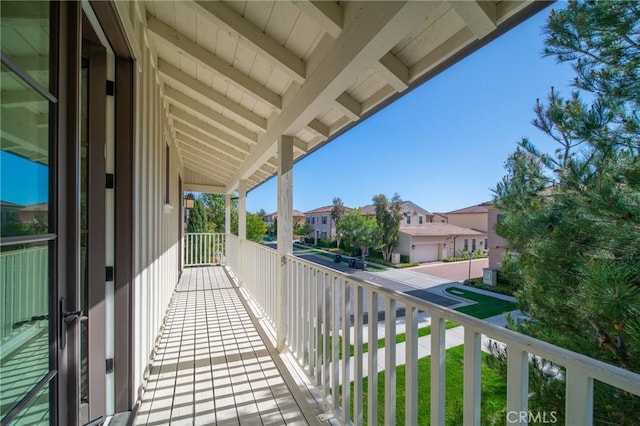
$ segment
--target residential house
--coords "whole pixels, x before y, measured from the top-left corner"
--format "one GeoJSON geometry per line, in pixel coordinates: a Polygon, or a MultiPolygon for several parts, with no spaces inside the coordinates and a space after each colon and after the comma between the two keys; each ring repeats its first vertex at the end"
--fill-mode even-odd
{"type": "Polygon", "coordinates": [[[479,204],[455,210],[447,213],[448,223],[481,231],[488,232],[488,207],[492,204],[489,202],[479,204]]]}
{"type": "MultiPolygon", "coordinates": [[[[301,225],[305,223],[305,214],[302,212],[296,209],[292,210],[292,215],[294,226],[301,225]]],[[[271,229],[272,225],[277,222],[276,221],[278,215],[276,211],[263,216],[263,220],[267,223],[268,228],[271,229]]]]}
{"type": "Polygon", "coordinates": [[[4,229],[7,224],[18,221],[20,218],[20,212],[25,206],[5,201],[0,201],[0,230],[4,229]]]}
{"type": "Polygon", "coordinates": [[[433,215],[432,220],[432,222],[437,223],[447,223],[448,221],[447,215],[446,213],[442,213],[432,212],[431,214],[433,215]]]}
{"type": "MultiPolygon", "coordinates": [[[[333,240],[336,236],[336,224],[331,215],[333,209],[333,205],[327,205],[329,206],[324,206],[305,212],[306,221],[314,230],[312,237],[316,239],[326,239],[333,240]]],[[[345,213],[351,211],[351,208],[344,206],[345,213]]]]}
{"type": "MultiPolygon", "coordinates": [[[[400,224],[400,229],[405,228],[422,227],[431,222],[433,217],[427,210],[410,201],[403,201],[401,204],[401,210],[403,218],[400,224]]],[[[360,207],[361,214],[365,216],[375,216],[376,210],[376,206],[373,204],[360,207]]]]}
{"type": "Polygon", "coordinates": [[[486,233],[468,228],[446,223],[436,223],[430,222],[421,227],[406,227],[400,229],[399,242],[396,251],[402,255],[409,256],[410,262],[425,262],[441,260],[445,258],[460,254],[463,249],[473,251],[479,247],[479,243],[486,238],[486,233]]]}
{"type": "MultiPolygon", "coordinates": [[[[1,237],[0,382],[1,424],[134,424],[313,423],[322,415],[348,425],[363,419],[363,359],[375,366],[376,350],[339,358],[337,345],[329,345],[329,335],[340,333],[340,312],[353,315],[353,328],[341,321],[343,342],[356,342],[365,332],[363,302],[381,299],[389,334],[395,332],[395,305],[406,305],[406,329],[417,330],[417,311],[428,311],[437,319],[432,336],[431,424],[445,424],[445,370],[441,370],[446,319],[466,328],[464,424],[479,424],[481,400],[481,334],[507,344],[510,352],[506,410],[527,413],[527,357],[541,356],[566,366],[566,424],[592,424],[593,381],[600,381],[638,395],[639,375],[451,311],[432,303],[390,290],[293,256],[291,232],[278,233],[277,250],[246,240],[246,193],[277,175],[278,224],[293,227],[293,165],[413,89],[544,8],[545,2],[524,1],[408,2],[73,1],[1,2],[2,44],[1,151],[45,167],[46,174],[26,167],[19,179],[3,183],[3,201],[18,204],[5,195],[23,189],[23,180],[44,178],[47,189],[47,229],[42,233],[1,237]],[[183,198],[185,190],[226,195],[225,234],[183,234],[183,198]],[[237,196],[238,235],[231,234],[231,205],[237,196]],[[295,385],[302,371],[316,400],[295,385]],[[287,367],[293,362],[301,367],[294,377],[287,367]]],[[[406,373],[405,424],[418,424],[418,352],[407,350],[403,360],[406,373]]],[[[396,424],[395,374],[387,374],[378,389],[391,389],[384,397],[385,423],[396,424]]],[[[378,396],[369,392],[369,423],[376,424],[378,396]]],[[[395,368],[395,340],[387,341],[386,368],[395,368]]],[[[3,217],[14,218],[14,206],[0,204],[3,217]]],[[[417,348],[417,333],[407,333],[407,348],[417,348]]],[[[377,340],[377,327],[369,327],[370,336],[377,340]]]]}

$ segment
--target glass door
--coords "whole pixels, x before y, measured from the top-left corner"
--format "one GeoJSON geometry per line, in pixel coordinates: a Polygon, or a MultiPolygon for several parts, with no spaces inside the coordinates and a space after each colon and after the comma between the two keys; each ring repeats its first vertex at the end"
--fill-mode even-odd
{"type": "Polygon", "coordinates": [[[54,219],[56,200],[54,189],[56,182],[53,128],[57,100],[53,93],[51,56],[52,12],[56,6],[47,2],[22,2],[2,1],[0,19],[1,66],[0,75],[0,244],[0,425],[50,424],[55,422],[55,383],[58,375],[55,344],[60,331],[54,321],[57,317],[57,293],[53,266],[56,260],[57,232],[54,219]]]}
{"type": "Polygon", "coordinates": [[[106,51],[97,41],[86,19],[83,28],[82,55],[80,79],[81,87],[80,105],[79,190],[80,211],[79,218],[79,249],[78,254],[79,276],[79,309],[84,313],[80,326],[80,358],[77,366],[79,381],[79,414],[80,424],[96,424],[105,418],[106,369],[105,350],[105,287],[105,182],[106,71],[106,51]]]}

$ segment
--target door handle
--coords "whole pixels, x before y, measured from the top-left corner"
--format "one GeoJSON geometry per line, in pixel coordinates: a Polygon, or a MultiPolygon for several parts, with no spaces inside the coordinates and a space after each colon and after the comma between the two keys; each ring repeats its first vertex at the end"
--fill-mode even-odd
{"type": "Polygon", "coordinates": [[[80,321],[84,321],[88,319],[88,317],[83,315],[83,311],[81,310],[77,310],[79,311],[65,312],[63,314],[63,321],[67,324],[71,324],[74,320],[79,319],[80,321]]]}
{"type": "Polygon", "coordinates": [[[72,311],[66,311],[66,302],[64,298],[61,298],[59,302],[59,346],[60,350],[64,350],[66,346],[67,334],[67,326],[71,325],[75,320],[84,321],[88,319],[88,317],[84,315],[82,310],[72,311]]]}

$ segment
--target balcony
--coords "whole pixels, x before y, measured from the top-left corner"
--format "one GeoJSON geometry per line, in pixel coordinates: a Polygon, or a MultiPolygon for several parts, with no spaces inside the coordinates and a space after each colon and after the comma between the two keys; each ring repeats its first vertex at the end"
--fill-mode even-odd
{"type": "MultiPolygon", "coordinates": [[[[640,396],[640,375],[601,362],[414,297],[394,291],[289,255],[278,263],[278,251],[228,234],[189,234],[185,254],[186,268],[174,293],[154,355],[151,370],[137,418],[137,424],[163,424],[168,420],[197,424],[261,422],[265,424],[302,423],[378,424],[382,422],[377,413],[384,412],[384,424],[423,424],[425,419],[418,419],[419,343],[417,331],[420,311],[429,313],[432,329],[430,337],[430,424],[445,424],[446,385],[445,350],[447,346],[446,321],[453,321],[464,329],[464,389],[462,412],[465,424],[480,424],[482,347],[489,338],[505,346],[508,354],[506,412],[527,413],[529,359],[539,357],[564,367],[566,392],[566,425],[593,424],[593,384],[596,380],[640,396]],[[399,407],[396,400],[398,381],[396,366],[404,365],[404,405],[399,407]],[[378,330],[384,330],[385,347],[363,353],[363,343],[376,341],[383,336],[378,330]],[[370,312],[377,312],[382,321],[377,328],[369,326],[370,312]],[[406,343],[396,343],[396,334],[406,332],[406,343]],[[367,371],[384,371],[384,381],[367,371]],[[378,399],[378,392],[384,392],[384,399],[378,399]]],[[[526,424],[526,417],[515,416],[508,417],[508,424],[526,424]]]]}

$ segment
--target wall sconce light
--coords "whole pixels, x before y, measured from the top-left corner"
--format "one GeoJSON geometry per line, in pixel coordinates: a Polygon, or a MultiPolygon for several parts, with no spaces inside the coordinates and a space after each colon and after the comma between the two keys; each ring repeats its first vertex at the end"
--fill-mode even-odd
{"type": "Polygon", "coordinates": [[[411,248],[414,249],[415,249],[415,244],[412,244],[411,248]]]}
{"type": "Polygon", "coordinates": [[[195,204],[195,198],[193,194],[191,192],[184,197],[185,207],[189,210],[194,208],[195,204]]]}

